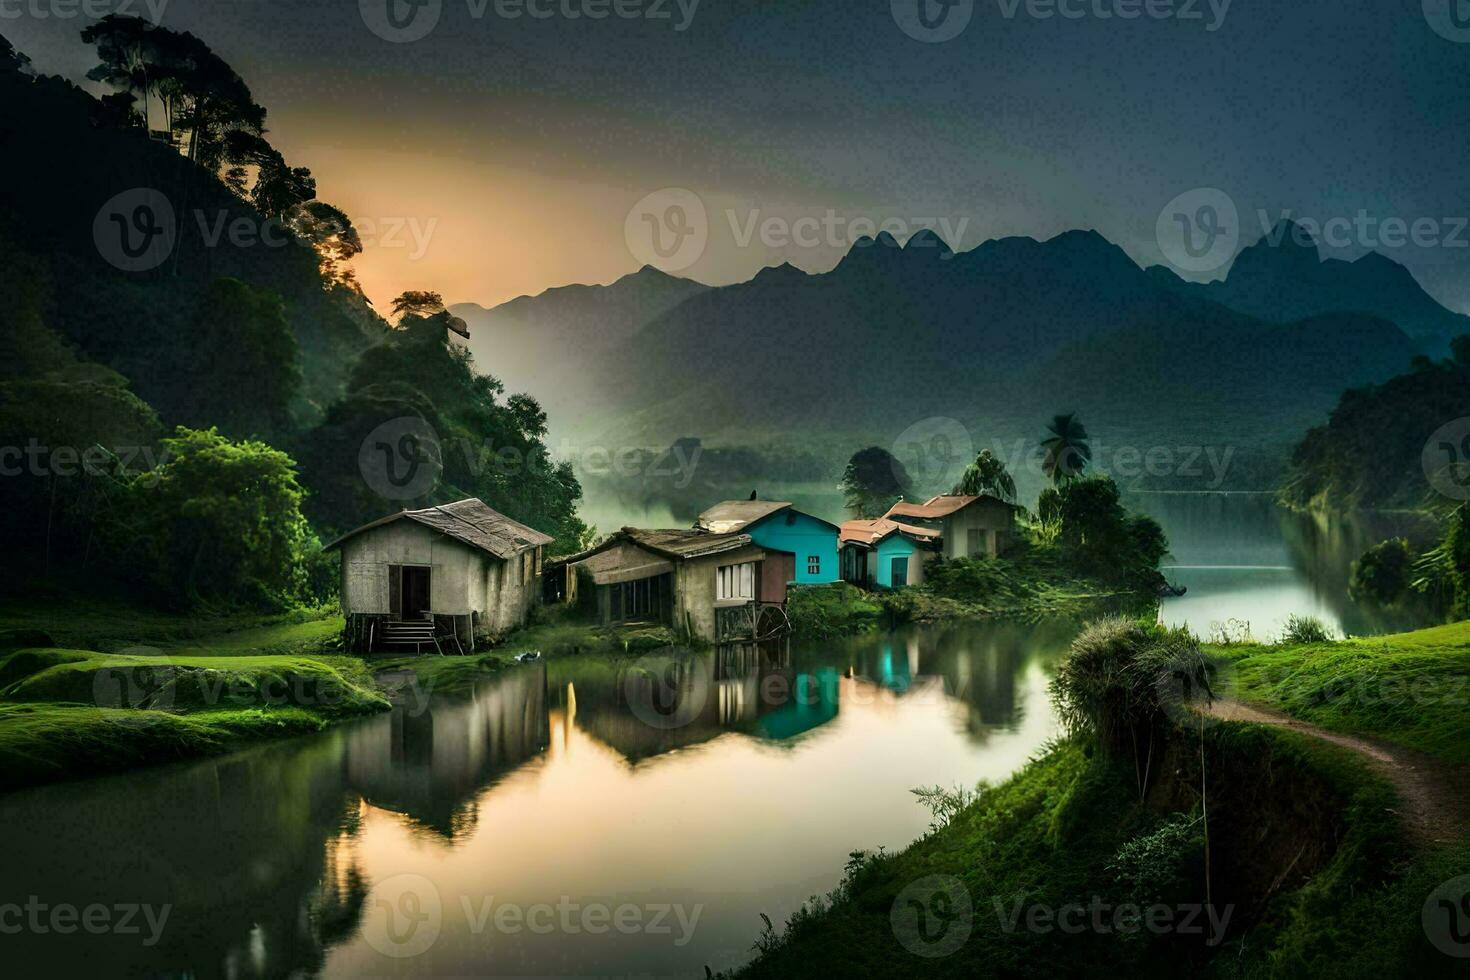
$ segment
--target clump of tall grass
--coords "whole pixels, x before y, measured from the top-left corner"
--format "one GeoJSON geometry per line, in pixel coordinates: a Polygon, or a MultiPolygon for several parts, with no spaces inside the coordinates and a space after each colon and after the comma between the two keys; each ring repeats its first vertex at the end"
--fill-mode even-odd
{"type": "Polygon", "coordinates": [[[1121,617],[1109,617],[1088,625],[1074,641],[1069,655],[1063,660],[1051,685],[1052,699],[1062,723],[1070,733],[1093,733],[1106,753],[1133,758],[1141,796],[1147,792],[1155,755],[1167,741],[1182,712],[1189,712],[1200,703],[1208,704],[1215,696],[1209,682],[1210,664],[1201,652],[1198,640],[1187,629],[1148,625],[1121,617]]]}
{"type": "Polygon", "coordinates": [[[1307,616],[1299,616],[1294,614],[1289,617],[1278,641],[1278,645],[1295,645],[1316,644],[1332,642],[1336,639],[1331,630],[1318,618],[1307,616]]]}

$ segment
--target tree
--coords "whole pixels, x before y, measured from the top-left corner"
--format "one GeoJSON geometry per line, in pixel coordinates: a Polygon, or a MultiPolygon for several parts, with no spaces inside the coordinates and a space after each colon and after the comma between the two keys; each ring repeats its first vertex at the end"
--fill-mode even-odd
{"type": "Polygon", "coordinates": [[[1092,456],[1087,430],[1074,412],[1055,416],[1047,428],[1050,435],[1041,443],[1045,453],[1042,469],[1055,485],[1078,478],[1086,468],[1092,456]]]}
{"type": "Polygon", "coordinates": [[[292,403],[303,385],[298,344],[286,318],[283,301],[277,293],[226,277],[210,283],[196,309],[191,342],[178,348],[185,359],[183,369],[192,383],[183,388],[177,418],[191,425],[216,425],[232,436],[267,438],[290,429],[292,403]]]}
{"type": "Polygon", "coordinates": [[[129,565],[147,577],[161,594],[180,606],[203,602],[246,603],[263,608],[289,605],[300,595],[305,579],[304,557],[313,540],[301,509],[304,493],[296,478],[296,464],[287,454],[258,441],[232,442],[211,428],[203,431],[179,427],[173,436],[162,440],[163,463],[133,479],[123,522],[114,529],[118,545],[127,550],[129,565]]]}
{"type": "Polygon", "coordinates": [[[1129,515],[1122,505],[1117,484],[1106,476],[1069,480],[1057,489],[1054,507],[1060,528],[1059,539],[1064,557],[1082,574],[1137,587],[1154,586],[1163,583],[1158,567],[1168,549],[1167,540],[1160,526],[1146,515],[1129,515]]]}
{"type": "Polygon", "coordinates": [[[15,49],[11,42],[0,34],[0,71],[7,72],[13,72],[28,73],[30,69],[30,59],[24,54],[15,49]]]}
{"type": "Polygon", "coordinates": [[[869,519],[881,516],[898,500],[911,493],[911,480],[904,465],[887,450],[876,446],[863,449],[853,454],[845,469],[839,488],[843,492],[845,505],[855,518],[869,519]]]}
{"type": "Polygon", "coordinates": [[[140,18],[111,14],[82,30],[81,40],[96,47],[100,62],[86,74],[89,79],[106,83],[118,91],[126,92],[142,102],[141,120],[145,129],[152,128],[149,100],[153,92],[151,68],[156,51],[152,25],[140,18]]]}
{"type": "Polygon", "coordinates": [[[1456,364],[1464,366],[1470,366],[1470,334],[1465,334],[1453,339],[1450,345],[1453,358],[1456,364]]]}
{"type": "Polygon", "coordinates": [[[318,253],[321,274],[326,284],[352,284],[356,279],[345,263],[362,252],[363,246],[358,233],[345,213],[332,205],[319,201],[309,201],[296,206],[286,220],[286,226],[318,253]]]}
{"type": "Polygon", "coordinates": [[[426,317],[446,310],[442,296],[439,292],[418,290],[406,290],[393,300],[391,309],[393,315],[402,319],[409,317],[426,317]]]}
{"type": "Polygon", "coordinates": [[[1004,463],[988,449],[979,453],[974,461],[963,472],[959,482],[954,489],[953,493],[975,496],[988,494],[1009,502],[1015,500],[1016,486],[1004,463]]]}

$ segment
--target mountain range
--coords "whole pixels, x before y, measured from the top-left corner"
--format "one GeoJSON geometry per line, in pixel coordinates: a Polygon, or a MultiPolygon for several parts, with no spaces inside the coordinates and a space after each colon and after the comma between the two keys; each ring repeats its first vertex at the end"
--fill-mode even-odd
{"type": "Polygon", "coordinates": [[[928,230],[901,245],[888,234],[862,240],[828,273],[807,274],[789,265],[768,268],[746,282],[713,289],[648,267],[606,286],[570,286],[495,307],[455,306],[472,330],[471,347],[481,368],[541,400],[558,431],[582,442],[657,447],[686,436],[721,445],[828,444],[835,459],[867,443],[883,443],[917,422],[937,416],[957,419],[980,446],[1038,437],[1042,421],[1059,411],[1074,410],[1114,444],[1153,445],[1217,444],[1280,462],[1308,426],[1319,423],[1346,388],[1384,380],[1404,370],[1416,354],[1441,350],[1449,337],[1470,331],[1470,320],[1438,305],[1400,264],[1380,255],[1326,261],[1288,225],[1241,251],[1224,281],[1189,283],[1163,267],[1144,269],[1096,231],[1069,231],[1048,240],[1003,237],[958,254],[928,230]]]}

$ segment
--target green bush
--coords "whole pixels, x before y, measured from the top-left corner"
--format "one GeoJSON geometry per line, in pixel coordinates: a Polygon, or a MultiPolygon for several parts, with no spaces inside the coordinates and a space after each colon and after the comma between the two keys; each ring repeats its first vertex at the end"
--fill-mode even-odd
{"type": "Polygon", "coordinates": [[[1288,619],[1279,641],[1284,645],[1302,645],[1332,642],[1334,638],[1330,630],[1317,618],[1292,614],[1288,619]]]}
{"type": "Polygon", "coordinates": [[[1404,538],[1393,538],[1369,548],[1351,567],[1350,593],[1355,599],[1371,601],[1383,605],[1391,605],[1401,600],[1409,589],[1413,564],[1413,556],[1408,543],[1404,538]]]}

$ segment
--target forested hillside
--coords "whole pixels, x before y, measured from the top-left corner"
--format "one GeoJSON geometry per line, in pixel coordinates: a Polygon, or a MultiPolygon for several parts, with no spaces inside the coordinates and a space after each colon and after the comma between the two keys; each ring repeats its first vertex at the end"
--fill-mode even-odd
{"type": "Polygon", "coordinates": [[[447,312],[405,308],[392,324],[372,309],[354,281],[350,261],[362,248],[348,216],[317,198],[311,172],[289,164],[266,138],[266,109],[254,103],[247,84],[199,39],[124,17],[108,17],[83,33],[99,59],[91,76],[112,91],[99,98],[58,77],[46,77],[0,38],[0,134],[11,179],[0,181],[0,284],[8,298],[0,340],[0,436],[7,476],[3,534],[33,559],[6,567],[6,582],[43,579],[73,588],[124,588],[171,606],[242,601],[273,607],[323,599],[336,589],[332,561],[322,557],[319,543],[338,532],[397,509],[472,495],[575,546],[586,530],[575,515],[580,489],[568,468],[552,462],[543,444],[546,417],[532,398],[507,395],[497,380],[474,371],[469,353],[449,339],[447,312]],[[375,478],[373,450],[381,444],[423,473],[404,489],[375,478]],[[396,441],[401,429],[417,433],[412,445],[396,441]]]}

